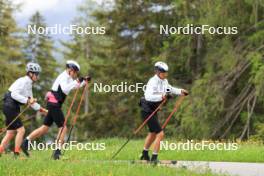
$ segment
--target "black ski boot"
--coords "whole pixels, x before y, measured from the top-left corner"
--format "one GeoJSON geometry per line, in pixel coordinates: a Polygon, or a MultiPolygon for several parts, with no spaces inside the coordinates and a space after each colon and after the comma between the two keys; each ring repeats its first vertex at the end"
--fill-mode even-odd
{"type": "Polygon", "coordinates": [[[143,150],[142,153],[141,158],[140,156],[140,160],[143,160],[150,161],[150,156],[149,158],[148,151],[147,150],[143,150]]]}
{"type": "Polygon", "coordinates": [[[152,154],[151,161],[151,163],[155,165],[158,164],[159,160],[158,162],[158,155],[156,154],[152,154]]]}
{"type": "Polygon", "coordinates": [[[22,142],[21,148],[24,154],[28,157],[30,156],[28,151],[29,149],[29,140],[28,139],[24,139],[23,144],[22,142]]]}

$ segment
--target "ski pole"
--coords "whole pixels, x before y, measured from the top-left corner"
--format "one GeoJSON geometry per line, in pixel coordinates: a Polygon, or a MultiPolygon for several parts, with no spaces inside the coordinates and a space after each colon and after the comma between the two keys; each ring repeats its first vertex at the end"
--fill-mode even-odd
{"type": "MultiPolygon", "coordinates": [[[[74,117],[73,118],[71,123],[72,123],[69,133],[68,140],[67,138],[67,143],[69,142],[71,137],[72,131],[76,123],[79,113],[82,103],[84,98],[85,92],[86,91],[88,86],[88,81],[87,83],[83,89],[80,101],[78,105],[77,110],[74,117]]],[[[65,151],[64,152],[65,154],[65,151]]]]}
{"type": "Polygon", "coordinates": [[[0,136],[7,131],[8,128],[22,115],[30,106],[31,105],[27,105],[13,120],[4,128],[1,130],[0,136]]]}
{"type": "Polygon", "coordinates": [[[173,115],[178,109],[185,97],[186,96],[181,96],[178,101],[176,101],[173,111],[169,114],[168,118],[167,118],[162,126],[162,129],[166,129],[165,128],[173,115]]]}
{"type": "MultiPolygon", "coordinates": [[[[72,100],[69,108],[66,115],[63,125],[62,129],[60,131],[58,136],[57,137],[55,142],[58,142],[61,137],[62,133],[64,129],[67,124],[68,119],[71,113],[71,108],[72,110],[73,105],[75,102],[79,89],[76,89],[74,95],[73,99],[72,100]]],[[[51,157],[53,156],[55,151],[54,150],[51,156],[51,157]]]]}
{"type": "Polygon", "coordinates": [[[69,108],[67,112],[67,115],[66,115],[62,129],[60,131],[59,135],[58,135],[56,140],[57,142],[60,138],[62,134],[62,132],[67,124],[68,119],[71,113],[71,108],[72,110],[73,105],[75,102],[79,89],[76,89],[74,95],[74,96],[71,103],[69,108]]]}
{"type": "Polygon", "coordinates": [[[116,153],[114,153],[114,155],[110,158],[113,159],[121,152],[121,151],[127,144],[133,136],[137,134],[144,126],[155,113],[161,108],[166,101],[167,99],[165,98],[155,110],[149,115],[139,127],[135,130],[134,131],[133,133],[122,146],[118,149],[116,153]]]}

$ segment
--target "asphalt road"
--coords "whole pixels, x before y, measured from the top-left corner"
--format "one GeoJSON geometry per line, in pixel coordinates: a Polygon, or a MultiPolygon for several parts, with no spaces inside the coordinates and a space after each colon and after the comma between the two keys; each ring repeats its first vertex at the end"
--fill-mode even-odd
{"type": "Polygon", "coordinates": [[[216,162],[196,161],[177,161],[177,165],[170,165],[170,167],[183,167],[190,170],[194,170],[196,172],[202,172],[209,169],[210,170],[214,173],[223,173],[232,176],[264,176],[264,163],[256,163],[228,162],[216,162]]]}

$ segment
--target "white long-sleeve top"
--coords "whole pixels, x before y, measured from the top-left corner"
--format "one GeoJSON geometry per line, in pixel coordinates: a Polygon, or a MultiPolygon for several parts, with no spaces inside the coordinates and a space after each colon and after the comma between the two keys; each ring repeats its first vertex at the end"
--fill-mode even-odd
{"type": "MultiPolygon", "coordinates": [[[[10,86],[8,90],[11,92],[11,97],[15,100],[19,102],[19,103],[26,104],[28,100],[28,96],[29,97],[33,98],[32,88],[32,84],[33,82],[29,76],[25,76],[18,79],[10,86]]],[[[41,106],[37,103],[35,103],[31,105],[32,108],[37,111],[40,110],[41,106]]]]}
{"type": "Polygon", "coordinates": [[[149,81],[146,86],[146,89],[144,94],[145,98],[147,101],[156,102],[162,101],[162,96],[166,95],[167,92],[172,93],[178,95],[180,95],[182,91],[182,89],[177,88],[173,87],[168,83],[167,79],[161,79],[156,75],[149,79],[149,81]]]}
{"type": "Polygon", "coordinates": [[[68,95],[72,89],[75,89],[81,87],[85,84],[85,81],[83,81],[80,85],[77,80],[73,80],[71,76],[68,74],[66,70],[60,74],[56,79],[52,86],[52,91],[58,91],[59,86],[60,86],[62,90],[65,95],[68,95]]]}

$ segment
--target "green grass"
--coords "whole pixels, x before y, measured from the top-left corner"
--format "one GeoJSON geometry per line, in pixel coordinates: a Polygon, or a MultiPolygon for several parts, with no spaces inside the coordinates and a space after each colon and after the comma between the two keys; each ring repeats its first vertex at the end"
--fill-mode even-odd
{"type": "Polygon", "coordinates": [[[207,150],[201,151],[167,151],[161,152],[161,153],[160,157],[168,159],[186,160],[197,161],[216,161],[237,162],[254,162],[263,163],[264,161],[264,147],[262,144],[254,143],[239,143],[238,145],[238,149],[233,151],[216,151],[218,150],[211,151],[207,150]]]}
{"type": "MultiPolygon", "coordinates": [[[[250,142],[245,142],[241,143],[238,143],[238,150],[229,151],[219,150],[220,151],[214,150],[213,151],[207,150],[199,150],[201,151],[194,150],[190,151],[176,150],[164,150],[160,151],[159,155],[159,159],[164,160],[176,160],[199,161],[216,161],[239,162],[264,162],[264,145],[260,143],[254,142],[256,143],[250,142]]],[[[125,160],[126,159],[138,159],[139,156],[142,150],[144,140],[132,140],[127,145],[116,158],[117,159],[125,160]]],[[[112,151],[117,149],[116,143],[120,143],[119,145],[120,147],[125,140],[115,139],[106,140],[107,148],[112,151]]],[[[167,141],[170,143],[175,143],[178,141],[171,139],[167,141]]],[[[105,158],[110,157],[110,153],[106,153],[105,158]]],[[[88,156],[91,157],[93,156],[88,156]]]]}
{"type": "MultiPolygon", "coordinates": [[[[109,160],[111,156],[125,141],[125,139],[119,139],[115,138],[113,139],[104,139],[93,141],[91,142],[105,143],[106,150],[102,151],[84,151],[86,150],[78,151],[76,150],[66,151],[63,160],[57,161],[50,160],[51,151],[31,151],[31,158],[24,158],[14,159],[12,154],[4,154],[0,159],[0,175],[6,176],[29,176],[33,175],[44,176],[77,176],[81,175],[94,176],[114,175],[123,176],[140,176],[144,175],[159,176],[166,176],[175,175],[179,176],[188,175],[188,176],[193,175],[194,176],[199,175],[210,176],[215,175],[208,171],[198,174],[185,169],[164,167],[166,166],[155,167],[151,165],[143,164],[132,164],[129,162],[104,162],[105,160],[109,160]]],[[[166,151],[162,150],[159,155],[159,159],[164,160],[177,160],[222,161],[253,162],[264,162],[264,148],[262,144],[244,143],[240,143],[237,151],[207,151],[209,150],[202,151],[166,151]]],[[[133,160],[138,159],[141,151],[144,140],[132,140],[116,158],[116,160],[133,160]]],[[[177,141],[169,140],[173,143],[177,141]]]]}

